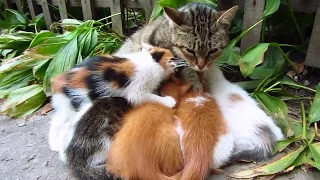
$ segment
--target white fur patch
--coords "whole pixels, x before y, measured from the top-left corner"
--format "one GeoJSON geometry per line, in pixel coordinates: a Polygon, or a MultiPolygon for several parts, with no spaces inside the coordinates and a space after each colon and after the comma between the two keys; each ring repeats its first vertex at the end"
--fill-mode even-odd
{"type": "Polygon", "coordinates": [[[190,102],[195,103],[195,107],[199,107],[204,105],[205,102],[210,101],[208,99],[202,96],[197,96],[194,98],[190,98],[186,99],[186,102],[190,102]]]}
{"type": "Polygon", "coordinates": [[[232,135],[228,132],[227,134],[220,136],[219,140],[217,144],[214,149],[213,153],[213,157],[212,168],[219,168],[224,165],[228,163],[232,154],[234,147],[234,139],[232,135]]]}
{"type": "Polygon", "coordinates": [[[181,122],[179,118],[175,116],[174,116],[176,123],[175,128],[177,133],[178,133],[180,141],[180,145],[182,153],[184,154],[184,147],[182,141],[184,134],[184,130],[183,130],[181,122]]]}

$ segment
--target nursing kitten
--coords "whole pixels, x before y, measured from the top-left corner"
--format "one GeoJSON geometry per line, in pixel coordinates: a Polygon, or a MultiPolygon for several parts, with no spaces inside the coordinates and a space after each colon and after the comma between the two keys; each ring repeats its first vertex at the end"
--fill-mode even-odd
{"type": "Polygon", "coordinates": [[[234,140],[228,128],[227,123],[222,115],[221,109],[214,98],[210,95],[206,93],[201,93],[189,92],[180,99],[178,109],[176,113],[176,121],[177,127],[176,127],[180,137],[181,148],[183,153],[185,167],[182,172],[181,179],[200,180],[207,178],[211,169],[215,169],[227,164],[230,160],[234,145],[234,140]]]}
{"type": "Polygon", "coordinates": [[[164,9],[165,14],[154,21],[148,24],[128,38],[124,44],[116,54],[120,55],[125,53],[139,51],[142,43],[147,43],[152,45],[170,49],[171,49],[177,58],[187,60],[192,69],[188,68],[183,69],[181,73],[186,80],[193,83],[193,89],[202,91],[203,89],[198,77],[196,71],[205,71],[217,60],[223,49],[227,46],[229,39],[229,28],[238,8],[239,7],[235,6],[226,11],[217,11],[210,6],[199,3],[191,3],[177,10],[166,7],[164,9]]]}
{"type": "MultiPolygon", "coordinates": [[[[129,111],[124,118],[122,127],[116,135],[108,156],[108,169],[116,175],[125,179],[158,180],[163,180],[176,179],[173,177],[168,177],[174,175],[183,168],[183,159],[180,147],[179,137],[175,129],[175,124],[173,116],[175,112],[175,110],[156,102],[146,102],[129,111]]],[[[173,97],[178,101],[180,96],[190,89],[190,85],[178,86],[171,82],[167,82],[162,89],[164,95],[173,97]]]]}
{"type": "Polygon", "coordinates": [[[125,99],[120,97],[111,97],[107,98],[104,98],[97,100],[92,104],[83,106],[74,118],[71,118],[63,127],[68,127],[63,138],[63,146],[60,150],[60,155],[67,163],[67,165],[73,176],[78,179],[85,180],[112,180],[117,178],[113,174],[106,170],[105,160],[114,136],[116,132],[118,132],[121,122],[123,116],[131,107],[125,99]]]}
{"type": "Polygon", "coordinates": [[[271,156],[276,142],[284,138],[283,134],[278,126],[274,122],[264,111],[260,109],[258,105],[252,97],[244,90],[238,86],[226,80],[220,69],[214,67],[204,73],[203,78],[209,88],[209,92],[215,99],[218,104],[220,109],[227,124],[228,128],[234,139],[234,149],[232,153],[232,160],[238,160],[243,159],[257,161],[265,160],[271,156]]]}
{"type": "Polygon", "coordinates": [[[51,149],[55,151],[59,151],[62,136],[60,132],[64,127],[60,126],[65,123],[69,117],[73,117],[83,104],[87,104],[96,99],[104,97],[123,97],[131,103],[135,105],[148,101],[158,102],[171,108],[175,106],[175,101],[171,96],[163,97],[153,94],[162,81],[170,77],[171,74],[174,73],[175,68],[187,65],[187,63],[175,58],[170,50],[151,46],[144,44],[142,51],[123,55],[120,57],[107,55],[92,57],[69,71],[55,78],[54,83],[54,93],[52,97],[52,103],[55,110],[52,119],[49,134],[49,144],[51,149]]]}

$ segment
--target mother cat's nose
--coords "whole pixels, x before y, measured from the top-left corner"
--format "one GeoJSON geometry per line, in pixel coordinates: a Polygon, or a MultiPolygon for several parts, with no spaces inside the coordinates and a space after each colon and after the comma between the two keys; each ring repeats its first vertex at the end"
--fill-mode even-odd
{"type": "Polygon", "coordinates": [[[200,70],[204,68],[206,64],[206,63],[205,59],[200,58],[200,59],[197,60],[197,65],[199,69],[200,70]]]}

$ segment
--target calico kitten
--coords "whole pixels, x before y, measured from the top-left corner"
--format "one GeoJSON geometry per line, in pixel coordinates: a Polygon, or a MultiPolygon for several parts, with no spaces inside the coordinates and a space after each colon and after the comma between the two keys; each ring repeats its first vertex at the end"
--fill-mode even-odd
{"type": "Polygon", "coordinates": [[[130,104],[124,98],[118,97],[110,97],[97,100],[92,104],[83,106],[76,116],[63,126],[68,127],[63,138],[63,146],[60,150],[60,155],[67,163],[67,165],[75,178],[83,180],[112,180],[117,178],[105,168],[106,161],[106,156],[109,150],[109,148],[115,134],[119,129],[123,115],[131,108],[130,104]]]}
{"type": "MultiPolygon", "coordinates": [[[[156,102],[146,102],[135,108],[125,115],[122,127],[116,135],[108,156],[108,169],[115,174],[125,179],[138,179],[147,180],[151,179],[158,180],[163,180],[176,179],[173,177],[168,177],[174,175],[183,168],[183,159],[180,147],[179,136],[175,130],[174,119],[173,117],[175,110],[156,102]]],[[[174,97],[178,101],[179,97],[186,92],[190,88],[190,84],[175,88],[177,86],[171,82],[167,82],[162,89],[165,95],[174,97]]]]}
{"type": "Polygon", "coordinates": [[[203,76],[204,80],[209,88],[211,94],[215,99],[218,104],[220,109],[227,124],[228,128],[234,139],[234,149],[232,153],[232,160],[243,159],[257,161],[265,160],[272,155],[272,151],[277,141],[282,140],[284,137],[280,129],[274,122],[264,111],[260,109],[258,105],[252,97],[244,90],[238,86],[226,80],[222,72],[217,68],[213,67],[213,68],[205,72],[203,76]]]}
{"type": "Polygon", "coordinates": [[[65,73],[54,79],[54,93],[52,97],[52,103],[55,110],[52,119],[49,134],[49,142],[51,150],[58,151],[61,146],[61,137],[59,137],[60,132],[65,128],[60,125],[65,123],[69,117],[73,117],[83,104],[87,104],[96,99],[113,96],[119,97],[123,97],[131,103],[135,105],[148,101],[152,101],[161,103],[171,108],[175,106],[175,101],[171,96],[161,97],[153,93],[163,80],[167,79],[174,71],[176,67],[188,65],[187,63],[175,58],[170,50],[151,46],[144,44],[142,51],[124,55],[121,57],[106,55],[93,57],[65,73]]]}
{"type": "Polygon", "coordinates": [[[139,51],[142,43],[147,43],[156,46],[167,48],[172,50],[176,57],[187,60],[189,63],[192,69],[188,68],[183,69],[181,73],[186,80],[193,83],[193,89],[201,91],[203,90],[202,86],[196,73],[196,71],[206,71],[217,59],[228,43],[229,39],[229,28],[238,8],[239,7],[235,6],[226,11],[218,11],[207,5],[199,3],[191,3],[177,10],[166,7],[164,9],[165,14],[154,21],[148,24],[128,38],[124,44],[116,54],[120,55],[125,53],[139,51]]]}

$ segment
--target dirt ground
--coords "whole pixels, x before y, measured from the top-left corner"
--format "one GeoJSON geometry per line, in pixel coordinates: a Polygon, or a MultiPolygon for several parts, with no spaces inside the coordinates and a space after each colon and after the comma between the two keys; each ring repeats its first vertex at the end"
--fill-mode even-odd
{"type": "MultiPolygon", "coordinates": [[[[27,120],[23,119],[11,119],[0,115],[0,180],[71,180],[73,179],[68,172],[66,167],[58,158],[58,153],[50,151],[48,144],[48,132],[50,120],[50,113],[47,115],[40,115],[39,114],[28,118],[27,120]]],[[[320,172],[314,169],[306,169],[303,167],[298,167],[292,172],[285,174],[276,176],[274,179],[306,180],[320,180],[320,172]]],[[[224,174],[212,176],[209,180],[218,180],[231,179],[227,176],[235,172],[248,169],[254,167],[259,166],[264,163],[257,164],[251,163],[235,163],[224,168],[224,174]]],[[[315,88],[315,85],[320,81],[320,70],[319,70],[309,72],[307,80],[310,82],[310,87],[315,88]]],[[[299,107],[299,103],[289,103],[289,114],[292,116],[299,116],[300,112],[299,107]]],[[[301,89],[298,94],[304,96],[309,94],[301,89]]],[[[302,84],[307,79],[300,79],[302,84]]],[[[278,155],[272,159],[276,159],[282,155],[278,155]]],[[[270,179],[268,176],[265,180],[270,179]]]]}

